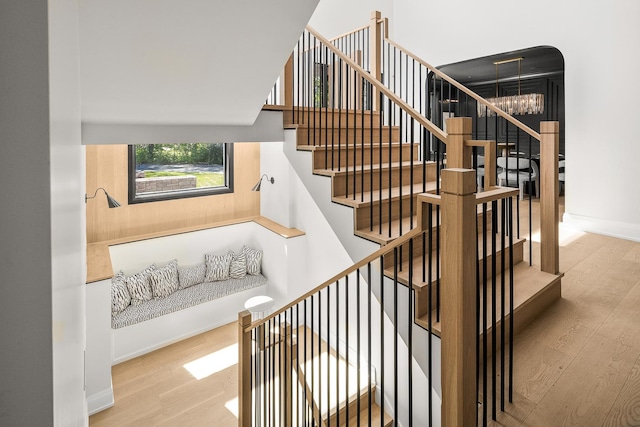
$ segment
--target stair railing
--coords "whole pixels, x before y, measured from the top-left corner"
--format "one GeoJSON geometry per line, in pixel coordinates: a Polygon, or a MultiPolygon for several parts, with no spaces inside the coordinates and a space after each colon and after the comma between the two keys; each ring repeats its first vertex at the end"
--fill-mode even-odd
{"type": "MultiPolygon", "coordinates": [[[[523,179],[521,174],[509,168],[515,165],[535,163],[539,168],[540,175],[557,175],[559,150],[555,159],[550,157],[543,161],[542,132],[537,132],[528,126],[389,38],[389,22],[376,11],[372,13],[368,33],[367,44],[357,45],[358,37],[348,47],[352,51],[369,51],[369,68],[375,72],[375,76],[412,108],[448,133],[445,120],[450,117],[468,117],[472,119],[471,138],[474,142],[469,167],[478,170],[478,191],[499,184],[520,187],[528,183],[527,210],[521,215],[521,200],[516,201],[516,227],[519,237],[521,233],[521,216],[524,222],[523,234],[529,236],[529,254],[533,253],[532,233],[535,228],[532,215],[532,206],[534,190],[538,197],[543,197],[544,187],[540,179],[534,179],[534,167],[528,167],[528,176],[523,179]],[[499,169],[496,165],[498,157],[511,157],[504,169],[499,169]],[[495,149],[487,154],[482,141],[494,141],[495,149]]],[[[437,164],[437,176],[445,165],[448,154],[447,141],[421,129],[412,129],[413,124],[404,120],[402,133],[419,135],[422,152],[437,164]]],[[[555,236],[556,227],[550,226],[546,233],[541,229],[541,235],[555,236]]],[[[552,237],[546,237],[552,241],[544,246],[553,246],[555,241],[552,237]]],[[[550,191],[551,198],[558,192],[550,191]]],[[[553,271],[552,266],[542,271],[553,271]]],[[[557,116],[557,109],[550,114],[557,116]]],[[[542,121],[541,129],[546,126],[542,121]]],[[[530,256],[529,264],[534,260],[530,256]]]]}
{"type": "Polygon", "coordinates": [[[358,425],[389,426],[392,418],[401,425],[461,425],[475,425],[477,414],[476,402],[500,402],[503,411],[506,398],[511,401],[512,380],[513,278],[508,276],[513,266],[513,198],[519,191],[507,188],[497,188],[475,195],[475,172],[450,168],[443,171],[443,190],[441,195],[425,194],[419,196],[419,226],[265,318],[252,320],[248,312],[239,313],[239,426],[342,425],[355,420],[358,425]],[[442,338],[442,411],[435,391],[440,385],[432,380],[437,369],[433,357],[437,335],[442,338]],[[416,323],[427,331],[426,346],[413,338],[416,323]],[[442,206],[442,236],[436,237],[435,210],[442,206]],[[420,355],[428,358],[427,365],[417,370],[414,366],[420,355]],[[442,293],[437,288],[437,266],[442,266],[442,293]],[[482,219],[478,219],[476,204],[483,205],[482,219]],[[443,246],[441,254],[434,250],[440,238],[443,246]],[[496,383],[498,369],[502,370],[501,385],[496,383]],[[436,313],[441,304],[442,318],[436,313]],[[487,366],[494,354],[492,368],[487,366]],[[477,388],[481,377],[483,389],[477,388]],[[487,378],[487,372],[497,373],[487,378]]]}
{"type": "Polygon", "coordinates": [[[432,154],[426,151],[427,146],[420,143],[419,135],[429,135],[446,143],[447,134],[393,93],[359,63],[371,63],[370,56],[350,47],[357,39],[359,44],[374,43],[362,29],[331,41],[327,40],[311,28],[307,27],[285,68],[285,76],[289,76],[291,115],[288,119],[299,126],[298,144],[303,144],[315,151],[315,156],[324,156],[320,168],[322,173],[338,177],[340,183],[334,197],[342,198],[347,205],[356,201],[368,205],[370,218],[383,218],[379,221],[369,220],[368,228],[392,239],[415,227],[416,195],[428,191],[439,192],[439,170],[431,160],[432,154]],[[396,152],[395,146],[405,147],[396,152]]]}

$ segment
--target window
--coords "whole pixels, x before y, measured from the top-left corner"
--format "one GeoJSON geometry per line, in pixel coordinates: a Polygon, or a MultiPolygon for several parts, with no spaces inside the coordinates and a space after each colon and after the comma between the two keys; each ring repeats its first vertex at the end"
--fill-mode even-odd
{"type": "Polygon", "coordinates": [[[163,144],[129,145],[129,204],[228,193],[233,192],[233,144],[225,143],[208,144],[204,143],[193,143],[189,144],[163,144]]]}

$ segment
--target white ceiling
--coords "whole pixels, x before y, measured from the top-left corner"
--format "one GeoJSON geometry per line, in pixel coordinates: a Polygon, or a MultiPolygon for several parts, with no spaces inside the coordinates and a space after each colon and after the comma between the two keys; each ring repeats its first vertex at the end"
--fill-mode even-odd
{"type": "Polygon", "coordinates": [[[108,123],[248,125],[253,123],[300,35],[320,0],[108,0],[80,0],[80,55],[83,123],[108,123]]]}

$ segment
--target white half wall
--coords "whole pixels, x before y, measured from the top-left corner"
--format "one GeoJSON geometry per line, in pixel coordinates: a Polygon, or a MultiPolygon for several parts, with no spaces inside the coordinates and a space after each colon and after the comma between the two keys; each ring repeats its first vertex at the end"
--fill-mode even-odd
{"type": "Polygon", "coordinates": [[[82,120],[90,122],[249,125],[253,123],[319,0],[273,0],[267,1],[245,0],[223,1],[187,0],[112,0],[107,2],[99,0],[80,0],[80,55],[82,75],[82,120]]]}
{"type": "Polygon", "coordinates": [[[640,199],[637,195],[637,164],[640,157],[640,138],[636,129],[637,101],[640,97],[640,86],[634,84],[640,64],[640,55],[629,54],[636,51],[640,33],[637,19],[640,15],[640,2],[633,0],[614,0],[604,5],[594,2],[585,2],[576,7],[574,3],[543,0],[534,3],[516,3],[506,0],[491,0],[480,2],[461,0],[442,2],[415,0],[394,0],[394,23],[391,38],[434,65],[445,64],[533,46],[548,45],[558,48],[565,58],[566,164],[566,189],[565,208],[567,220],[587,230],[640,241],[640,199]],[[506,34],[503,26],[518,21],[517,29],[506,34]]]}

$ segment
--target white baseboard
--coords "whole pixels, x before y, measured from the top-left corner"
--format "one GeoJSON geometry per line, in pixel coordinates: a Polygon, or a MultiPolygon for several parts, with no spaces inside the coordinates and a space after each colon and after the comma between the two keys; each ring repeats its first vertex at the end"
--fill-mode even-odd
{"type": "Polygon", "coordinates": [[[619,222],[567,213],[563,214],[563,223],[568,226],[584,231],[619,238],[636,241],[640,242],[640,225],[636,224],[619,222]]]}
{"type": "Polygon", "coordinates": [[[87,397],[87,404],[88,414],[92,415],[101,411],[109,408],[114,405],[113,385],[110,388],[91,395],[87,397]]]}

